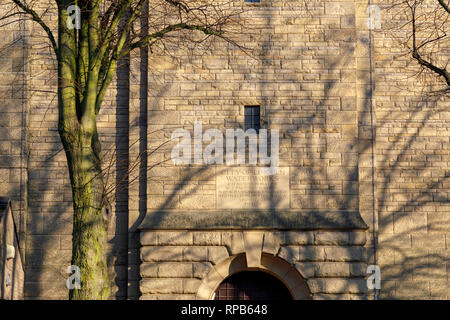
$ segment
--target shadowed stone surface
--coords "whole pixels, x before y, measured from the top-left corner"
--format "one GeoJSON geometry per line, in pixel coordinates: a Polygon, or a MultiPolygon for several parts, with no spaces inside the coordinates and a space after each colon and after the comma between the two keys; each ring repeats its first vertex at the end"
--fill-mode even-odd
{"type": "Polygon", "coordinates": [[[164,210],[148,212],[138,229],[145,229],[173,230],[182,229],[206,229],[210,230],[219,229],[279,229],[302,230],[333,229],[333,230],[366,229],[368,228],[357,211],[309,211],[287,210],[274,211],[268,210],[252,210],[223,210],[193,211],[178,211],[164,210]]]}

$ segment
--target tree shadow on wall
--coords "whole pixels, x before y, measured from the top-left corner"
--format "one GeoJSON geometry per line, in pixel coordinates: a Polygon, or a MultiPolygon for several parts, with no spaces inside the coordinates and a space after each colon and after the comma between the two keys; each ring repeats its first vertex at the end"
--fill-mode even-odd
{"type": "MultiPolygon", "coordinates": [[[[358,39],[350,17],[343,17],[351,24],[343,35],[332,29],[321,31],[305,28],[305,35],[318,39],[323,38],[330,43],[325,53],[318,47],[291,47],[299,53],[289,61],[277,59],[279,39],[270,32],[262,36],[262,52],[257,62],[242,73],[251,75],[248,81],[255,79],[261,106],[264,110],[268,128],[280,128],[281,140],[298,149],[295,154],[281,148],[281,162],[289,160],[298,166],[291,175],[291,201],[300,210],[328,210],[359,211],[371,229],[367,235],[366,264],[379,263],[382,273],[381,298],[407,298],[413,288],[418,288],[417,298],[430,297],[445,293],[433,291],[433,284],[445,285],[446,273],[445,234],[445,204],[448,200],[448,172],[445,168],[445,145],[449,138],[440,138],[426,132],[439,132],[440,125],[435,122],[442,107],[442,99],[424,94],[408,100],[401,113],[375,111],[372,90],[376,88],[371,84],[368,74],[360,84],[356,77],[356,44],[368,46],[368,33],[358,39]],[[301,64],[296,75],[279,74],[270,79],[272,69],[291,65],[305,57],[311,56],[315,49],[322,54],[310,65],[301,64]],[[290,102],[283,105],[273,91],[289,90],[296,91],[290,102]],[[426,243],[437,237],[439,249],[430,248],[426,243]],[[372,160],[374,138],[376,142],[376,164],[372,160]],[[363,93],[360,97],[347,91],[361,89],[363,93]],[[333,116],[339,117],[339,113],[345,114],[339,123],[333,116]],[[427,143],[432,147],[429,155],[425,150],[427,143]],[[311,94],[314,90],[321,91],[321,95],[311,94]],[[374,258],[374,246],[378,249],[374,258]],[[294,119],[291,113],[297,113],[294,119]]],[[[197,166],[177,171],[175,178],[169,174],[156,177],[165,182],[177,183],[154,210],[176,209],[179,203],[201,191],[202,181],[206,183],[222,172],[218,166],[197,166]]],[[[280,201],[275,195],[275,181],[271,179],[268,200],[274,209],[280,201]]],[[[349,297],[355,288],[343,287],[336,291],[341,298],[349,297]]],[[[271,11],[263,16],[269,29],[273,30],[271,11]]],[[[224,123],[242,126],[238,118],[224,119],[224,123]]],[[[366,276],[365,269],[351,276],[362,279],[366,276]]],[[[230,56],[228,68],[233,70],[233,60],[236,56],[230,56]]],[[[241,72],[243,63],[240,59],[236,64],[241,72]]],[[[150,199],[155,196],[150,187],[148,191],[150,199]]],[[[351,259],[343,257],[341,261],[352,263],[351,259]]],[[[306,21],[314,22],[314,17],[305,17],[306,21]]],[[[167,153],[162,156],[166,158],[171,155],[167,153]]],[[[352,254],[350,245],[348,255],[352,254]]],[[[193,100],[202,98],[193,96],[193,100]]]]}

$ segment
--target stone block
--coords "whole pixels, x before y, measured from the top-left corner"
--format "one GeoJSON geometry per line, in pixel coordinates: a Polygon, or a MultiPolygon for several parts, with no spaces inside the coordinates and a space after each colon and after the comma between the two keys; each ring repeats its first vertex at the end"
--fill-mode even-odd
{"type": "Polygon", "coordinates": [[[328,261],[363,261],[364,259],[365,249],[361,247],[325,247],[324,250],[325,259],[328,261]]]}
{"type": "Polygon", "coordinates": [[[183,279],[172,279],[166,278],[168,279],[142,279],[140,282],[140,290],[143,295],[148,294],[160,294],[183,293],[183,279]]]}
{"type": "Polygon", "coordinates": [[[208,248],[206,247],[185,247],[183,251],[183,259],[186,261],[202,262],[203,260],[204,262],[208,261],[208,248]]]}
{"type": "Polygon", "coordinates": [[[426,234],[413,234],[411,235],[412,239],[412,248],[430,248],[437,249],[439,248],[444,249],[445,247],[445,234],[435,234],[430,233],[426,234]]]}
{"type": "Polygon", "coordinates": [[[145,246],[148,245],[157,245],[158,238],[158,234],[155,232],[148,231],[144,231],[140,233],[140,241],[141,245],[145,246]]]}
{"type": "Polygon", "coordinates": [[[340,1],[336,2],[326,2],[325,5],[325,14],[329,16],[342,15],[354,15],[355,13],[355,3],[352,1],[340,1]]]}
{"type": "Polygon", "coordinates": [[[219,232],[194,232],[193,237],[194,241],[194,245],[201,245],[214,246],[221,245],[221,233],[219,232]]]}
{"type": "Polygon", "coordinates": [[[385,233],[387,234],[379,234],[378,239],[379,245],[384,248],[398,248],[396,249],[405,248],[411,248],[412,243],[411,242],[411,235],[409,234],[389,234],[385,233]]]}
{"type": "Polygon", "coordinates": [[[185,278],[192,277],[193,275],[193,267],[191,263],[186,263],[177,262],[173,263],[159,263],[158,266],[158,277],[164,278],[167,277],[173,278],[180,277],[185,278]]]}
{"type": "Polygon", "coordinates": [[[192,245],[193,243],[193,235],[191,232],[185,231],[181,231],[177,232],[173,231],[168,231],[166,232],[158,232],[158,245],[168,246],[173,245],[192,245]]]}
{"type": "Polygon", "coordinates": [[[411,233],[412,232],[419,233],[423,233],[427,232],[427,214],[424,212],[394,212],[394,233],[399,234],[411,233]]]}
{"type": "Polygon", "coordinates": [[[209,273],[212,267],[211,263],[207,262],[196,262],[198,263],[193,263],[193,277],[197,278],[202,279],[209,273]]]}
{"type": "Polygon", "coordinates": [[[214,247],[208,247],[208,261],[212,262],[213,264],[217,264],[226,259],[229,257],[228,252],[225,247],[219,246],[221,247],[218,246],[214,247]]]}
{"type": "Polygon", "coordinates": [[[273,234],[275,233],[271,232],[266,232],[265,234],[264,232],[263,245],[262,252],[271,254],[275,255],[277,253],[280,246],[280,242],[278,237],[273,234]]]}
{"type": "Polygon", "coordinates": [[[341,278],[350,276],[350,267],[349,263],[339,262],[322,262],[316,264],[315,273],[315,277],[337,277],[335,278],[341,277],[341,278]]]}
{"type": "Polygon", "coordinates": [[[291,231],[281,232],[284,236],[282,242],[282,244],[293,245],[310,245],[314,243],[314,234],[313,232],[291,231]]]}
{"type": "Polygon", "coordinates": [[[430,296],[430,283],[427,281],[397,281],[396,284],[396,288],[395,292],[396,296],[401,297],[413,297],[430,296]]]}
{"type": "Polygon", "coordinates": [[[294,264],[296,260],[297,262],[299,259],[299,247],[293,246],[283,246],[282,248],[281,246],[277,254],[277,256],[278,256],[291,264],[294,264]]]}
{"type": "Polygon", "coordinates": [[[313,262],[297,262],[296,264],[295,262],[295,267],[299,272],[302,276],[304,279],[313,278],[315,275],[316,266],[317,264],[313,262]]]}
{"type": "Polygon", "coordinates": [[[299,257],[298,256],[298,261],[320,261],[325,259],[324,250],[322,247],[310,246],[301,246],[303,247],[298,247],[299,257]]]}
{"type": "Polygon", "coordinates": [[[140,249],[140,256],[142,261],[150,262],[157,261],[183,261],[183,251],[184,247],[168,246],[145,246],[140,249]]]}
{"type": "Polygon", "coordinates": [[[433,298],[436,297],[440,297],[445,299],[449,299],[450,293],[450,285],[449,287],[448,281],[442,280],[433,280],[431,281],[430,282],[430,294],[433,298]]]}
{"type": "Polygon", "coordinates": [[[186,294],[196,294],[201,283],[201,280],[199,279],[192,278],[190,279],[184,279],[183,282],[183,292],[186,294]]]}
{"type": "Polygon", "coordinates": [[[244,237],[245,249],[247,264],[248,268],[254,267],[258,267],[260,264],[263,246],[264,234],[263,232],[258,232],[251,231],[243,233],[244,237]]]}
{"type": "Polygon", "coordinates": [[[428,229],[433,232],[447,232],[450,228],[450,220],[448,212],[450,211],[450,208],[446,209],[443,210],[445,211],[432,212],[428,213],[427,218],[428,218],[427,223],[428,221],[428,229]]]}
{"type": "Polygon", "coordinates": [[[335,41],[354,42],[356,39],[356,33],[354,29],[348,29],[344,30],[340,29],[332,30],[334,29],[330,30],[326,30],[325,33],[325,41],[335,41]]]}
{"type": "Polygon", "coordinates": [[[346,232],[316,232],[315,235],[315,244],[318,245],[344,245],[344,246],[349,244],[349,234],[346,232]]]}
{"type": "Polygon", "coordinates": [[[307,282],[310,289],[313,294],[320,293],[329,293],[333,294],[346,293],[355,293],[353,294],[363,293],[367,292],[367,284],[365,279],[347,279],[325,278],[315,278],[313,279],[309,279],[307,282]]]}

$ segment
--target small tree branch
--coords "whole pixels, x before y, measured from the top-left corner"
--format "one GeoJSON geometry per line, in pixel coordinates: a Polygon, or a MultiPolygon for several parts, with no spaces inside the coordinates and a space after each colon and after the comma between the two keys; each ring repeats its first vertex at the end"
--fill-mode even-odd
{"type": "Polygon", "coordinates": [[[178,0],[166,0],[166,2],[186,12],[189,12],[190,10],[185,4],[178,0]]]}
{"type": "Polygon", "coordinates": [[[55,39],[50,29],[39,16],[35,11],[27,6],[19,0],[13,0],[13,2],[27,14],[31,16],[33,20],[39,24],[44,30],[47,34],[51,42],[54,51],[57,56],[58,54],[58,47],[55,39]]]}
{"type": "Polygon", "coordinates": [[[208,35],[212,35],[223,38],[224,32],[215,30],[208,27],[207,26],[191,25],[184,23],[177,23],[179,24],[170,25],[161,30],[146,36],[140,40],[131,44],[128,48],[121,53],[120,56],[121,57],[125,56],[133,50],[137,48],[141,48],[147,45],[151,40],[164,38],[163,37],[167,34],[174,31],[186,29],[187,30],[195,30],[200,31],[208,35]]]}
{"type": "Polygon", "coordinates": [[[443,77],[449,87],[450,87],[450,73],[444,68],[440,68],[429,61],[426,60],[420,55],[419,50],[424,44],[417,46],[416,35],[417,31],[416,26],[416,7],[409,5],[409,1],[408,3],[412,14],[411,22],[412,26],[412,44],[413,42],[412,51],[412,55],[415,60],[422,66],[432,71],[442,77],[443,77]]]}
{"type": "Polygon", "coordinates": [[[125,0],[120,2],[120,4],[116,6],[115,2],[112,3],[111,6],[114,6],[114,10],[109,8],[108,7],[107,13],[113,11],[114,11],[113,16],[109,25],[109,26],[105,32],[103,38],[101,39],[101,43],[98,49],[96,59],[103,60],[104,56],[108,54],[107,49],[111,42],[122,18],[127,11],[130,7],[132,3],[132,0],[125,0]]]}
{"type": "Polygon", "coordinates": [[[448,13],[450,14],[450,9],[449,5],[445,3],[445,0],[438,0],[439,3],[447,12],[448,13]]]}

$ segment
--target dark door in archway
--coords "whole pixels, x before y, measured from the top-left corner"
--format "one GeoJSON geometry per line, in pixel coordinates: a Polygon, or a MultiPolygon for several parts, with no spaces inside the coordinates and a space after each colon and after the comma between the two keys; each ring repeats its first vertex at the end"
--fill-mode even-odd
{"type": "Polygon", "coordinates": [[[265,272],[253,271],[246,271],[235,274],[229,277],[222,282],[215,293],[215,300],[292,300],[292,297],[290,293],[283,283],[273,276],[265,272]]]}

